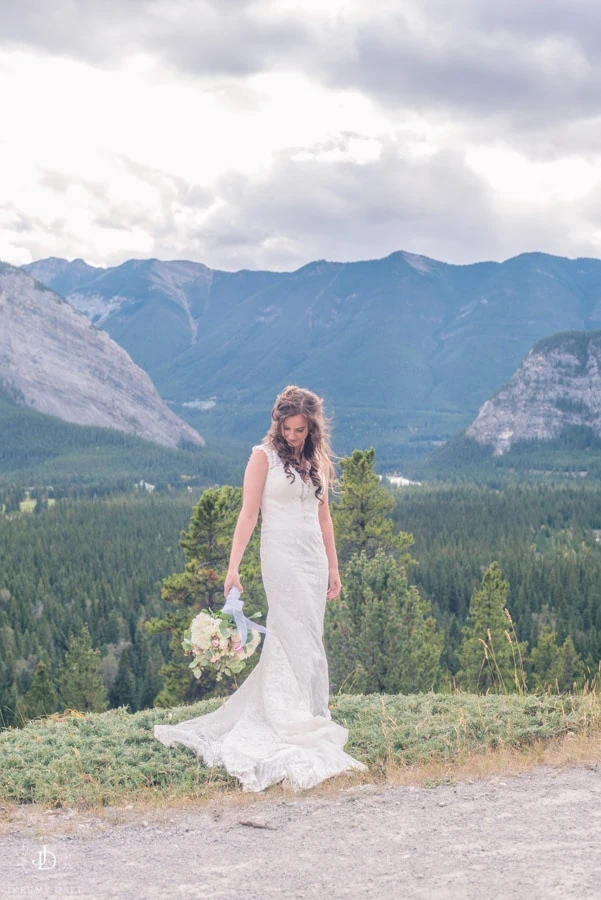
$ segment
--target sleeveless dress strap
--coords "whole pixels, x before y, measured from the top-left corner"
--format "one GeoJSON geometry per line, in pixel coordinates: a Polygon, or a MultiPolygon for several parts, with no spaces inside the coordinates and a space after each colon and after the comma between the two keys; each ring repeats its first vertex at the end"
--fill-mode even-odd
{"type": "Polygon", "coordinates": [[[262,443],[252,447],[252,451],[261,450],[266,454],[269,464],[269,469],[274,467],[281,463],[280,459],[277,453],[273,447],[268,444],[262,443]]]}

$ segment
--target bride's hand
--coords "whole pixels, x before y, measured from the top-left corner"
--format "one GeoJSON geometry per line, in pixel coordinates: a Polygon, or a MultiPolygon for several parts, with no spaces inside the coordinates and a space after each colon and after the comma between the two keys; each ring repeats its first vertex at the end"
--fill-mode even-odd
{"type": "Polygon", "coordinates": [[[227,596],[230,590],[234,585],[242,594],[243,590],[238,573],[237,571],[231,572],[230,573],[229,569],[225,579],[224,588],[224,595],[227,600],[227,596]]]}
{"type": "Polygon", "coordinates": [[[338,570],[333,570],[329,572],[329,588],[326,595],[327,599],[333,599],[340,595],[341,589],[341,583],[339,574],[338,570]]]}

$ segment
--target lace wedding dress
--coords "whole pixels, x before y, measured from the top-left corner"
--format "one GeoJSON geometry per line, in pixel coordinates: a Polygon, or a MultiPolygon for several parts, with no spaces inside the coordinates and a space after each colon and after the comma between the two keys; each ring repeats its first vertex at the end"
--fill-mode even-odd
{"type": "Polygon", "coordinates": [[[367,766],[344,751],[349,730],[333,721],[328,707],[329,693],[328,666],[322,639],[328,579],[328,563],[318,518],[318,503],[313,485],[296,473],[294,482],[287,476],[279,456],[271,445],[261,444],[252,448],[266,453],[269,466],[261,501],[261,570],[268,603],[267,628],[259,662],[238,689],[216,711],[173,725],[155,725],[154,736],[168,747],[178,743],[193,750],[208,766],[222,765],[242,783],[243,790],[258,792],[280,781],[296,791],[312,787],[325,779],[350,769],[368,770],[367,766]]]}

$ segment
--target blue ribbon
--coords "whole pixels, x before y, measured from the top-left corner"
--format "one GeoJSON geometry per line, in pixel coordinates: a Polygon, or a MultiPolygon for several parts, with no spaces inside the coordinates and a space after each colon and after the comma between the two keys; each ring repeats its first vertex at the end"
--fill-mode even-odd
{"type": "Polygon", "coordinates": [[[226,601],[221,611],[223,613],[228,613],[232,615],[239,633],[242,645],[246,643],[249,629],[263,633],[267,633],[267,629],[260,624],[245,616],[242,611],[244,603],[240,598],[241,594],[238,588],[232,586],[227,596],[226,601]]]}

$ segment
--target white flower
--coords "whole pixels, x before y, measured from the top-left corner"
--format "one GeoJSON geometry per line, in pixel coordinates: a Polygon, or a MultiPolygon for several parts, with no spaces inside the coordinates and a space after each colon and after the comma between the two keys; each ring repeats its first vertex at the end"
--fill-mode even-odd
{"type": "Polygon", "coordinates": [[[192,643],[204,648],[208,648],[214,635],[218,633],[219,624],[217,620],[205,611],[201,611],[192,622],[190,627],[192,643]]]}

